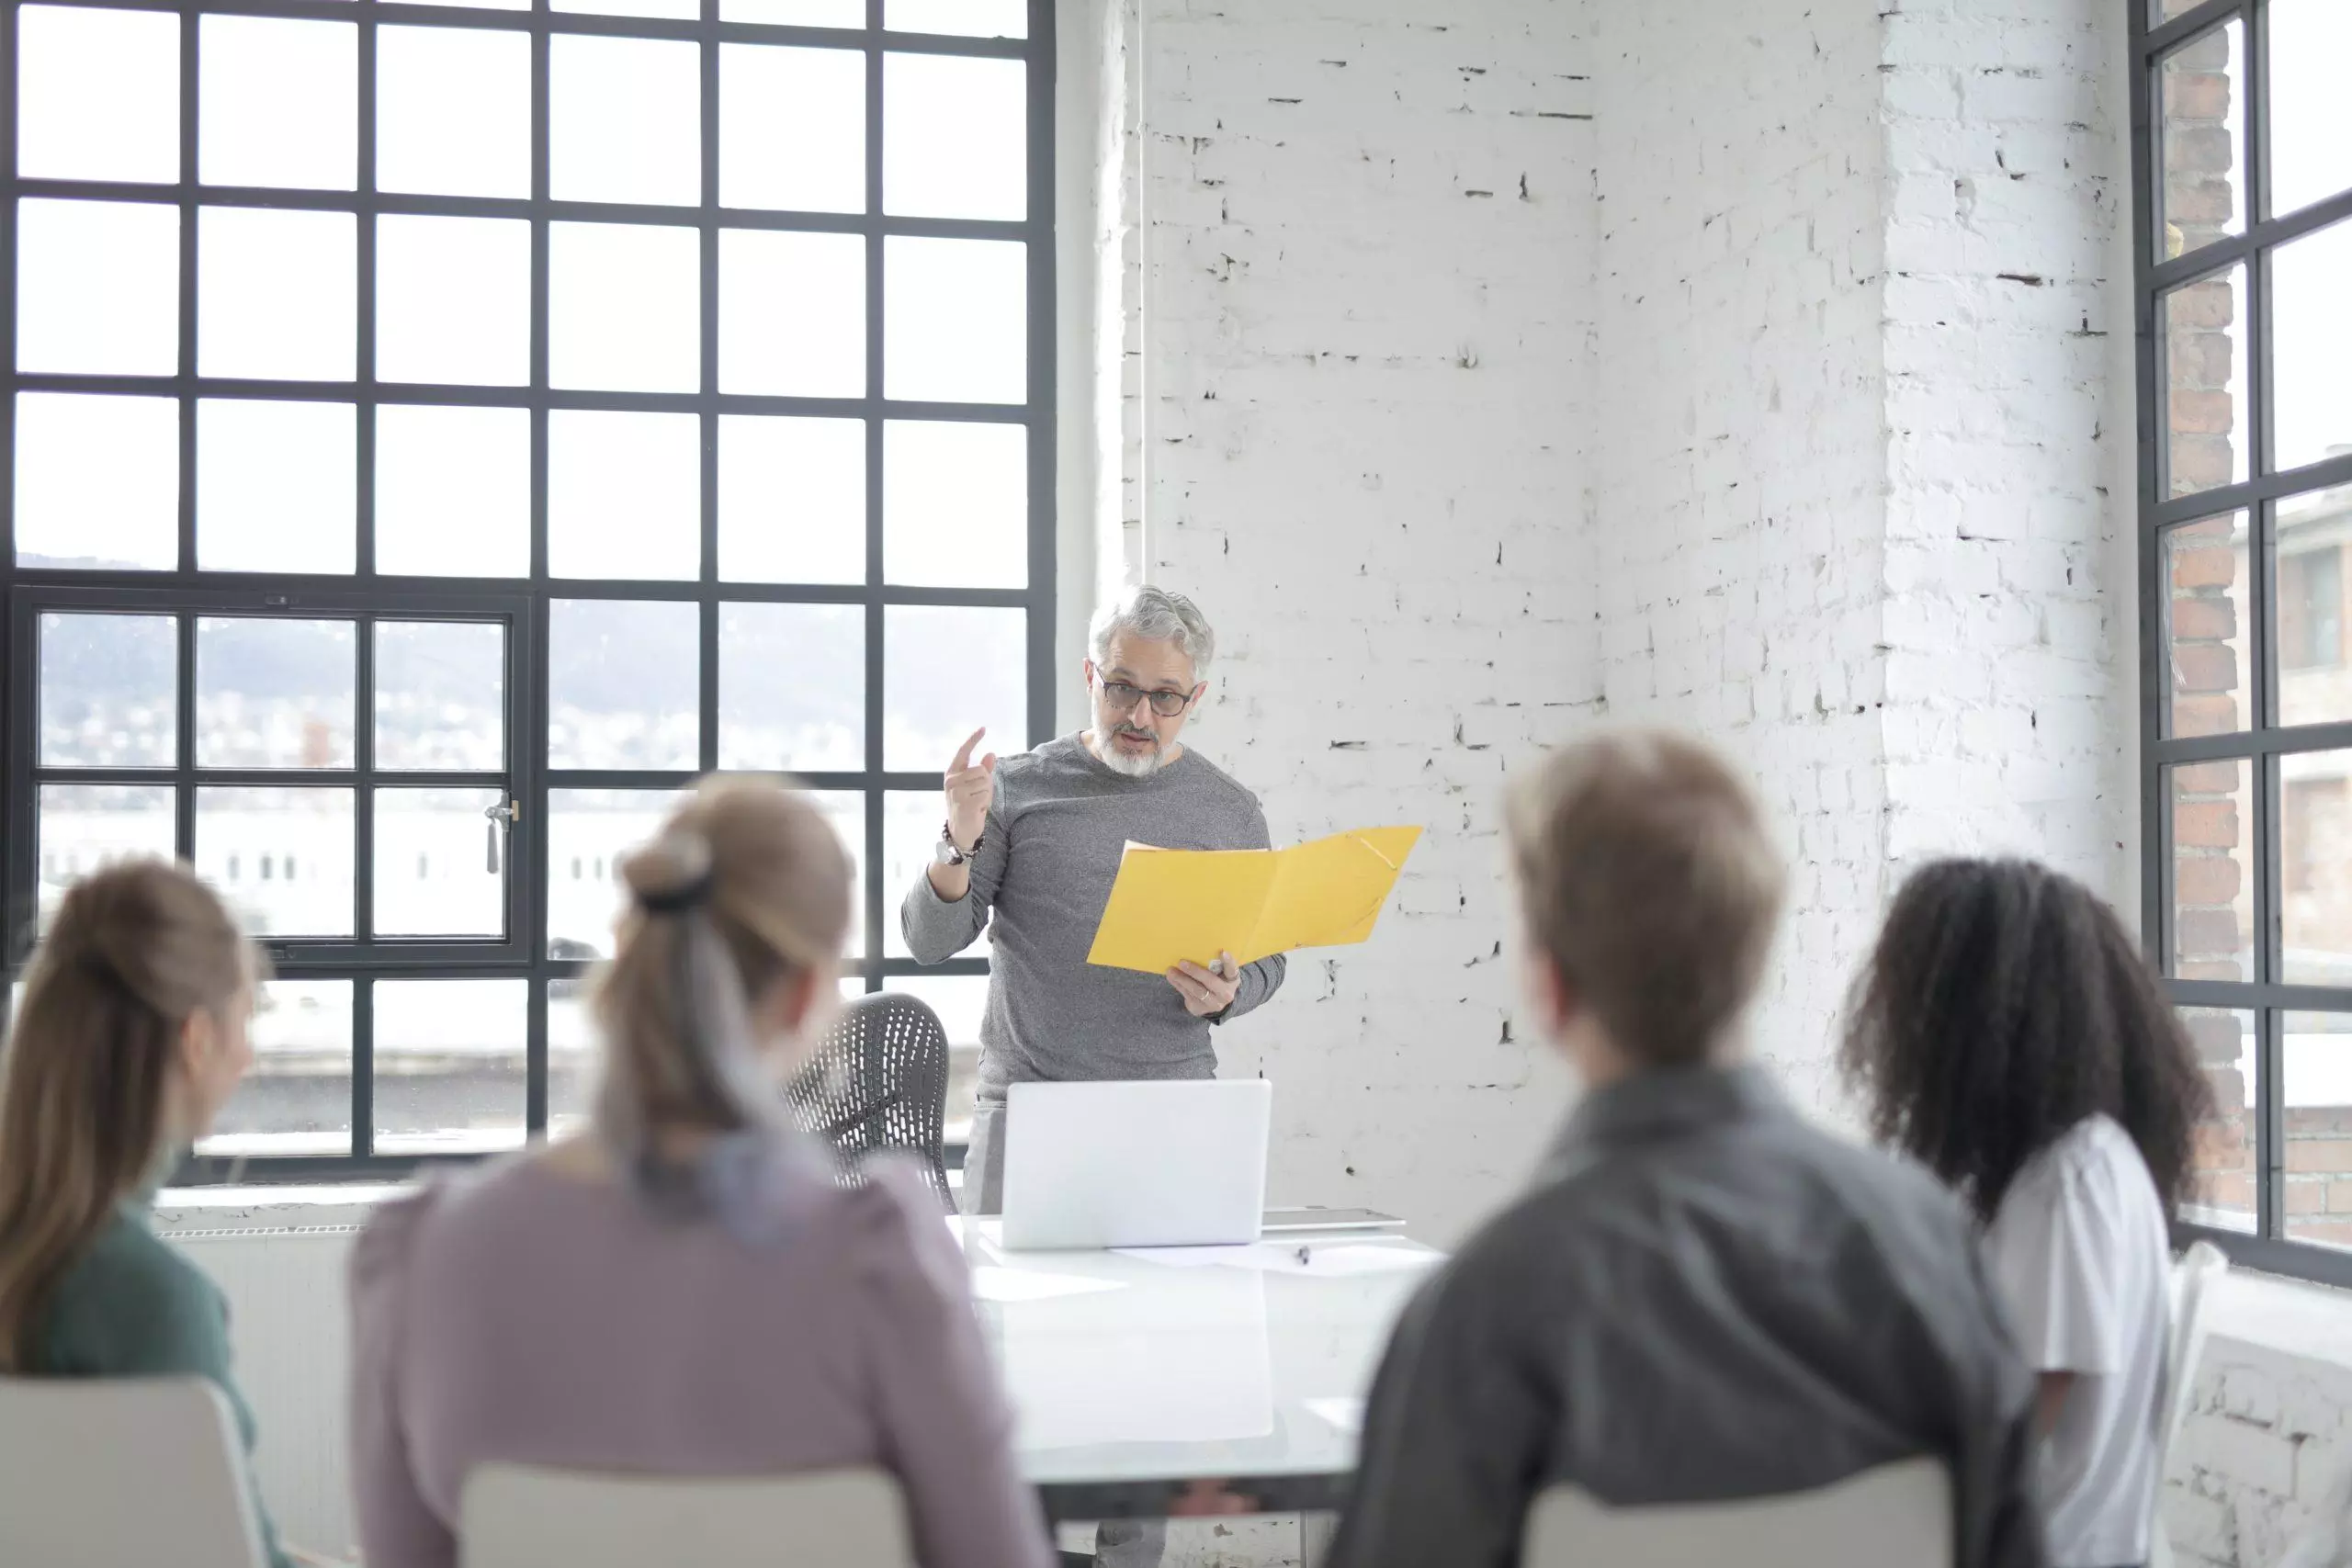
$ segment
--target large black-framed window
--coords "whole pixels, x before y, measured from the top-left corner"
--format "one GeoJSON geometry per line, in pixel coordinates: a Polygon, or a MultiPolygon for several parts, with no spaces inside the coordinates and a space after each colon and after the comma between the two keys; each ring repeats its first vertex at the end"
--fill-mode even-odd
{"type": "Polygon", "coordinates": [[[2217,1118],[2199,1132],[2197,1186],[2183,1223],[2255,1265],[2352,1284],[2352,665],[2346,665],[2345,546],[2352,532],[2352,110],[2340,87],[2352,64],[2352,13],[2331,0],[2127,0],[2132,8],[2135,307],[2138,359],[2144,931],[2215,1089],[2217,1118]]]}
{"type": "Polygon", "coordinates": [[[62,886],[111,856],[145,850],[187,856],[266,938],[276,971],[256,1025],[260,1066],[185,1178],[311,1180],[380,1175],[512,1145],[583,1112],[589,1077],[582,980],[609,942],[616,858],[697,774],[788,771],[818,795],[860,861],[862,907],[845,989],[914,989],[967,1034],[987,982],[984,956],[920,970],[899,942],[894,908],[937,836],[939,769],[973,727],[1017,748],[1051,728],[1054,579],[1053,30],[1049,0],[522,0],[471,6],[358,0],[9,0],[0,19],[0,464],[6,777],[0,942],[15,973],[62,886]]]}

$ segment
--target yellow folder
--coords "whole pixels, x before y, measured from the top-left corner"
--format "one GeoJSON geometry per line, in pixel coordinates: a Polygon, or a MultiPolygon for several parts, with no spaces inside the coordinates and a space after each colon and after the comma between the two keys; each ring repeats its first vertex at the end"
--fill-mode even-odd
{"type": "Polygon", "coordinates": [[[1129,841],[1088,960],[1094,964],[1162,974],[1185,958],[1205,965],[1222,951],[1243,964],[1298,947],[1360,943],[1370,935],[1405,860],[1421,833],[1419,827],[1385,827],[1343,833],[1280,850],[1216,852],[1169,850],[1129,841]]]}

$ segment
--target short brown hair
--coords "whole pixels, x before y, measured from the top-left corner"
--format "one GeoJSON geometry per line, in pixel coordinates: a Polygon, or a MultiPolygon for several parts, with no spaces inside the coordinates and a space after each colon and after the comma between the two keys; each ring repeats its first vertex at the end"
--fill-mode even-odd
{"type": "Polygon", "coordinates": [[[1652,1066],[1685,1064],[1702,1059],[1751,1000],[1770,951],[1784,889],[1784,872],[1751,792],[1727,761],[1698,741],[1663,731],[1617,731],[1577,742],[1553,756],[1510,795],[1507,827],[1527,927],[1534,942],[1623,1052],[1652,1066]]]}

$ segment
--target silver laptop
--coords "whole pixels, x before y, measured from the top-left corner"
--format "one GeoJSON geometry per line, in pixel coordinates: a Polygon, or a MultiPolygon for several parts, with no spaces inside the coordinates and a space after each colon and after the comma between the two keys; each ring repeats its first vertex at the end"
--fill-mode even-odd
{"type": "Polygon", "coordinates": [[[1253,1243],[1260,1235],[1271,1113],[1272,1084],[1252,1079],[1019,1084],[1010,1086],[1003,1136],[1002,1240],[1007,1249],[1057,1249],[1253,1243]]]}

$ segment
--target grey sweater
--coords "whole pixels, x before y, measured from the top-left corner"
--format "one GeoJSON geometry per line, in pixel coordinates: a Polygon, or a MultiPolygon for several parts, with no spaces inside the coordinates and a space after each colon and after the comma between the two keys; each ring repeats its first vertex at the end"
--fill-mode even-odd
{"type": "MultiPolygon", "coordinates": [[[[1216,1071],[1209,1021],[1189,1015],[1178,992],[1161,976],[1090,965],[1087,960],[1127,840],[1165,848],[1227,850],[1269,848],[1266,820],[1254,795],[1190,749],[1149,778],[1132,779],[1103,766],[1071,735],[1001,761],[982,843],[965,898],[949,903],[920,874],[902,905],[902,929],[914,957],[925,964],[940,963],[963,950],[988,927],[993,950],[989,997],[981,1029],[980,1096],[995,1101],[1013,1081],[1207,1077],[1216,1071]]],[[[1238,994],[1224,1018],[1238,1017],[1265,1000],[1283,981],[1285,960],[1278,954],[1244,966],[1238,994]]]]}

